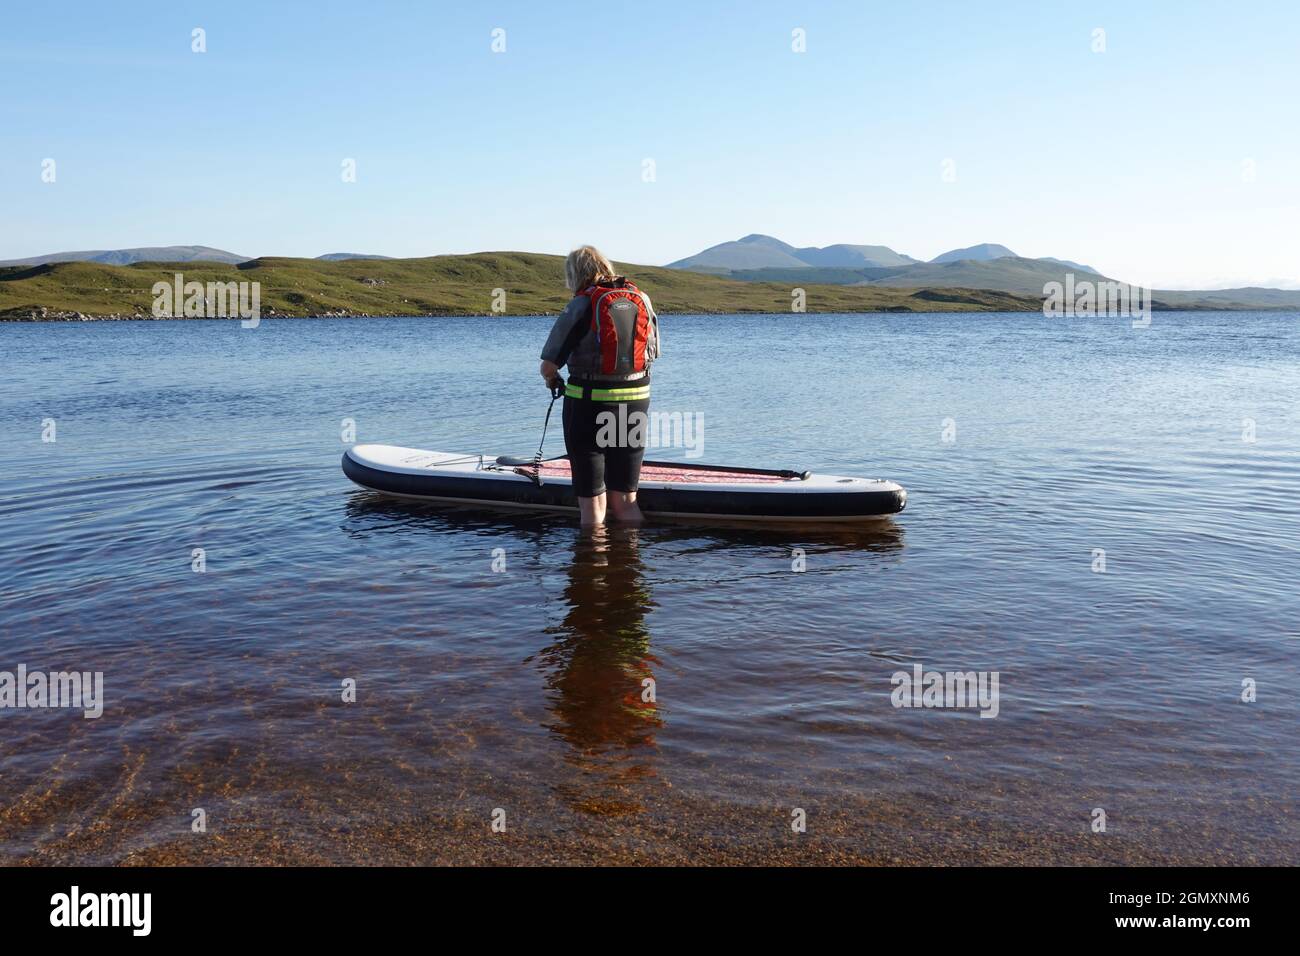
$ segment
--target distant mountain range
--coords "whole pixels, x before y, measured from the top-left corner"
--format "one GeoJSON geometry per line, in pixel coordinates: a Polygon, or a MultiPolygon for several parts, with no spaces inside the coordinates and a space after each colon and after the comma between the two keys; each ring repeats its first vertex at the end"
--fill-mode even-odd
{"type": "Polygon", "coordinates": [[[63,262],[88,261],[111,265],[127,265],[143,261],[176,262],[204,261],[236,264],[246,261],[250,258],[207,246],[194,245],[188,246],[144,247],[115,250],[97,250],[55,253],[27,258],[0,261],[0,266],[30,266],[63,262]]]}
{"type": "Polygon", "coordinates": [[[814,247],[797,248],[772,237],[759,234],[751,234],[739,240],[713,246],[696,255],[671,263],[666,267],[705,272],[725,272],[771,268],[887,268],[911,265],[919,261],[897,253],[885,246],[839,244],[822,248],[814,247]]]}
{"type": "Polygon", "coordinates": [[[1101,276],[1093,267],[1050,257],[1034,259],[1020,257],[1004,245],[987,243],[945,252],[926,263],[883,246],[839,244],[825,247],[795,247],[769,236],[753,233],[735,241],[715,245],[695,255],[670,263],[668,267],[751,281],[803,282],[844,285],[879,285],[899,287],[979,288],[1041,294],[1044,281],[1060,280],[1066,272],[1083,272],[1101,276]]]}
{"type": "MultiPolygon", "coordinates": [[[[27,258],[0,261],[0,267],[11,266],[34,266],[52,263],[85,261],[113,265],[128,265],[139,262],[211,262],[235,264],[249,261],[253,258],[206,246],[194,245],[190,246],[142,247],[112,250],[93,250],[55,253],[27,258]]],[[[335,261],[354,259],[387,259],[391,257],[351,253],[332,253],[316,257],[322,260],[335,261]]]]}

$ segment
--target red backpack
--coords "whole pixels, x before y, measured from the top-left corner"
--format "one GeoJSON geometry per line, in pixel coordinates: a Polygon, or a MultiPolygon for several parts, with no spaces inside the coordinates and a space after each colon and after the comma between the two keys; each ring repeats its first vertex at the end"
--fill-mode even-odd
{"type": "Polygon", "coordinates": [[[591,304],[591,331],[595,334],[599,354],[601,374],[626,374],[645,370],[651,315],[643,296],[634,284],[621,277],[601,281],[576,294],[588,297],[591,304]]]}

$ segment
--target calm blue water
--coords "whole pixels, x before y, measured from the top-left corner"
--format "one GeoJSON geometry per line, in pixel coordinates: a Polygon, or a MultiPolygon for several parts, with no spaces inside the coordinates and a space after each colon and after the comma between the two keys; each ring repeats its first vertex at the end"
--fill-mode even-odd
{"type": "MultiPolygon", "coordinates": [[[[703,415],[705,462],[789,467],[895,479],[910,490],[908,510],[874,530],[648,528],[589,539],[566,517],[493,515],[389,502],[349,485],[339,468],[342,420],[355,420],[357,439],[461,452],[533,454],[547,400],[535,363],[549,320],[517,318],[265,321],[256,331],[228,322],[1,325],[0,668],[103,670],[107,701],[99,721],[65,711],[0,710],[0,860],[247,859],[268,833],[288,859],[372,859],[340,835],[474,830],[494,807],[507,806],[526,857],[529,839],[571,859],[577,845],[616,848],[634,832],[668,855],[675,846],[760,851],[789,843],[789,807],[815,807],[806,839],[855,857],[982,859],[1300,861],[1297,658],[1300,641],[1300,315],[1159,313],[1144,331],[1123,320],[1048,320],[1036,315],[667,316],[653,407],[703,415]],[[999,672],[1000,714],[893,708],[889,675],[919,662],[928,669],[999,672]],[[208,810],[209,842],[190,834],[191,808],[208,810]],[[1106,810],[1107,833],[1089,834],[1090,813],[1106,810]],[[357,681],[357,703],[340,702],[340,681],[357,681]],[[191,570],[192,549],[205,549],[206,572],[191,570]],[[1256,681],[1257,701],[1240,701],[1244,679],[1256,681]],[[55,420],[57,441],[42,442],[42,420],[55,420]],[[807,571],[792,572],[793,549],[806,551],[807,571]],[[641,701],[644,679],[654,678],[657,702],[641,701]]],[[[474,835],[442,853],[391,845],[388,860],[474,859],[474,835]]]]}

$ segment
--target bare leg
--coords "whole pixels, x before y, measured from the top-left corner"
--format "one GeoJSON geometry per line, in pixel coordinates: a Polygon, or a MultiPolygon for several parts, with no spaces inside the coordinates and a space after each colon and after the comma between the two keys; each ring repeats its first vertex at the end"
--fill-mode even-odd
{"type": "Polygon", "coordinates": [[[643,515],[636,500],[637,491],[630,492],[612,492],[607,496],[612,519],[620,522],[638,524],[644,520],[643,515]]]}
{"type": "Polygon", "coordinates": [[[602,525],[605,521],[607,500],[607,495],[603,493],[594,497],[578,497],[579,508],[582,526],[589,527],[602,525]]]}

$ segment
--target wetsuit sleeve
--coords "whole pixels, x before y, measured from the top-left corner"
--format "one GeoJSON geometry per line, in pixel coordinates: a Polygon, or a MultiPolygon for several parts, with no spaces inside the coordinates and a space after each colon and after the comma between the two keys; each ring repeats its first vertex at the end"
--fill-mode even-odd
{"type": "Polygon", "coordinates": [[[573,298],[557,319],[549,335],[541,353],[541,359],[552,362],[559,367],[566,364],[571,353],[588,329],[590,308],[590,301],[584,296],[573,298]]]}

